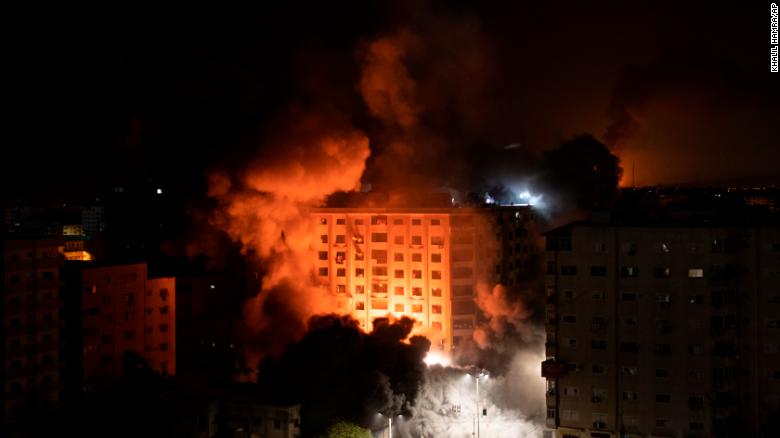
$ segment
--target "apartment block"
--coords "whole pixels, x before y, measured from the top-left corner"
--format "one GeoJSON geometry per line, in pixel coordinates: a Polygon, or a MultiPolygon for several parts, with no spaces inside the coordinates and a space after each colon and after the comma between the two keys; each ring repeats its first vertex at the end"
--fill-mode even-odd
{"type": "Polygon", "coordinates": [[[23,414],[33,415],[57,406],[61,402],[63,387],[61,376],[62,361],[61,354],[61,330],[63,326],[60,315],[63,305],[61,295],[60,269],[63,262],[58,251],[62,241],[54,238],[30,239],[17,238],[0,241],[2,248],[1,287],[2,305],[2,350],[0,376],[2,386],[3,422],[19,420],[23,414]]]}
{"type": "Polygon", "coordinates": [[[374,319],[390,315],[394,317],[409,316],[417,321],[416,332],[427,336],[432,342],[432,348],[449,351],[462,340],[471,338],[479,315],[474,301],[476,284],[483,282],[490,287],[501,280],[514,283],[531,267],[529,263],[534,246],[529,228],[535,228],[536,217],[531,207],[467,208],[321,208],[312,212],[316,234],[316,276],[338,297],[341,309],[356,318],[364,329],[370,330],[374,319]]]}
{"type": "Polygon", "coordinates": [[[547,380],[547,424],[558,437],[614,437],[663,436],[667,437],[756,436],[764,433],[771,417],[777,413],[780,390],[780,227],[755,225],[725,226],[711,222],[681,224],[619,225],[584,220],[546,232],[546,356],[541,373],[547,380]]]}
{"type": "Polygon", "coordinates": [[[156,371],[169,374],[176,374],[176,317],[175,298],[176,282],[174,277],[158,278],[149,278],[146,263],[86,268],[82,270],[82,309],[83,379],[86,392],[91,392],[109,384],[122,374],[122,365],[125,352],[134,352],[143,356],[156,371]]]}

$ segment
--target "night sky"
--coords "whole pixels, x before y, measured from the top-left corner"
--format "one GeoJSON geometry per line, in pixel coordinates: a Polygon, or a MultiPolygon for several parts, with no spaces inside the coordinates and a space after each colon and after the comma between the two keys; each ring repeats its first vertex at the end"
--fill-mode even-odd
{"type": "Polygon", "coordinates": [[[130,178],[153,178],[189,198],[205,194],[207,173],[214,168],[234,168],[250,158],[277,115],[295,107],[332,106],[352,118],[352,124],[368,134],[373,152],[385,148],[383,130],[369,112],[357,89],[366,45],[380,37],[405,32],[415,41],[406,66],[416,85],[425,126],[453,157],[467,157],[515,144],[532,153],[555,147],[575,134],[590,133],[613,148],[626,169],[636,166],[636,184],[709,183],[780,180],[779,110],[780,76],[769,74],[769,3],[679,2],[571,2],[497,2],[482,6],[467,2],[264,2],[252,9],[203,7],[147,8],[131,2],[112,9],[34,7],[6,11],[6,93],[10,117],[2,154],[2,193],[4,199],[74,197],[94,193],[130,178]]]}

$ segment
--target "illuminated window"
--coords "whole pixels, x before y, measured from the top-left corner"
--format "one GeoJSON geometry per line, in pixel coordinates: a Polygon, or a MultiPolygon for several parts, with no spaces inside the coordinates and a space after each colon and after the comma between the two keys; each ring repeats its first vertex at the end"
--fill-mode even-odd
{"type": "Polygon", "coordinates": [[[365,272],[364,269],[365,268],[356,268],[355,271],[355,276],[358,277],[364,277],[365,272]]]}
{"type": "Polygon", "coordinates": [[[431,256],[431,262],[434,263],[440,263],[442,259],[442,257],[440,253],[432,253],[431,256]]]}
{"type": "Polygon", "coordinates": [[[399,296],[403,296],[405,295],[405,291],[403,286],[396,286],[394,289],[394,295],[399,296]]]}
{"type": "Polygon", "coordinates": [[[433,287],[431,290],[431,295],[434,297],[440,297],[442,296],[442,292],[441,288],[437,287],[433,287]]]}
{"type": "Polygon", "coordinates": [[[394,273],[394,278],[399,279],[403,279],[404,277],[404,270],[395,270],[394,273]]]}
{"type": "Polygon", "coordinates": [[[358,310],[364,310],[365,308],[365,303],[362,301],[359,301],[355,302],[355,309],[358,310]]]}
{"type": "Polygon", "coordinates": [[[372,309],[377,310],[387,310],[388,308],[388,301],[386,300],[373,300],[372,299],[371,304],[372,309]]]}
{"type": "Polygon", "coordinates": [[[431,270],[431,278],[434,279],[440,279],[442,278],[441,271],[437,270],[433,270],[432,272],[431,270]]]}
{"type": "Polygon", "coordinates": [[[420,270],[412,270],[412,278],[415,279],[421,279],[422,277],[422,271],[420,270]]]}
{"type": "Polygon", "coordinates": [[[435,322],[431,322],[431,329],[435,331],[441,331],[442,329],[442,323],[437,321],[435,322]]]}
{"type": "Polygon", "coordinates": [[[346,285],[340,284],[336,286],[336,292],[341,294],[346,293],[346,285]]]}
{"type": "Polygon", "coordinates": [[[374,225],[386,225],[387,223],[387,216],[382,215],[378,215],[376,216],[372,216],[371,219],[371,224],[374,225]]]}
{"type": "Polygon", "coordinates": [[[440,305],[432,305],[431,308],[431,313],[434,314],[441,314],[442,312],[442,306],[440,305]]]}
{"type": "Polygon", "coordinates": [[[396,303],[394,306],[395,311],[398,312],[404,312],[404,304],[402,303],[396,303]]]}
{"type": "Polygon", "coordinates": [[[410,307],[412,307],[412,313],[422,313],[423,309],[422,305],[420,304],[414,304],[410,307]]]}
{"type": "Polygon", "coordinates": [[[692,268],[688,270],[688,277],[691,278],[703,278],[704,274],[704,272],[702,268],[692,268]]]}
{"type": "Polygon", "coordinates": [[[413,287],[412,290],[412,296],[419,297],[423,296],[422,295],[422,288],[418,287],[413,287]]]}
{"type": "Polygon", "coordinates": [[[355,288],[355,293],[358,294],[364,294],[365,292],[365,286],[363,285],[356,285],[355,288]]]}

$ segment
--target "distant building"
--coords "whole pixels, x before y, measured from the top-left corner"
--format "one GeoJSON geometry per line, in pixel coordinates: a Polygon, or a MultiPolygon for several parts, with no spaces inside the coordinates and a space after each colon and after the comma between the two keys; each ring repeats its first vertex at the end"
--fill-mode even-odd
{"type": "Polygon", "coordinates": [[[232,437],[241,438],[261,437],[266,438],[298,438],[300,434],[300,405],[292,405],[288,406],[265,404],[258,400],[256,393],[241,394],[248,391],[239,391],[233,390],[219,401],[218,422],[218,431],[232,437]]]}
{"type": "Polygon", "coordinates": [[[0,270],[2,281],[0,308],[3,316],[2,331],[2,350],[0,376],[2,391],[3,418],[6,423],[21,419],[21,415],[35,415],[41,411],[59,404],[64,385],[60,378],[62,365],[60,332],[64,324],[60,319],[63,303],[60,294],[60,269],[63,262],[58,252],[61,241],[55,238],[31,239],[18,238],[1,240],[3,260],[0,270]]]}
{"type": "Polygon", "coordinates": [[[471,338],[479,315],[474,301],[476,285],[482,280],[489,288],[500,281],[511,286],[519,283],[525,272],[535,272],[537,268],[530,263],[534,251],[533,232],[537,218],[530,206],[518,207],[462,208],[324,208],[313,210],[312,216],[316,229],[316,274],[338,298],[341,309],[356,318],[364,329],[371,330],[373,319],[389,315],[413,317],[417,322],[417,330],[432,340],[433,348],[449,351],[463,339],[471,338]]]}
{"type": "Polygon", "coordinates": [[[82,307],[83,379],[86,392],[90,392],[109,384],[121,375],[123,358],[125,351],[133,351],[142,355],[156,371],[167,374],[176,374],[176,282],[174,277],[148,279],[146,263],[131,264],[88,268],[82,270],[82,307]]]}
{"type": "Polygon", "coordinates": [[[558,437],[718,436],[758,436],[777,410],[780,393],[780,230],[777,226],[745,225],[721,225],[708,221],[681,223],[610,224],[588,221],[576,222],[546,233],[547,344],[542,373],[547,379],[547,423],[558,437]]]}

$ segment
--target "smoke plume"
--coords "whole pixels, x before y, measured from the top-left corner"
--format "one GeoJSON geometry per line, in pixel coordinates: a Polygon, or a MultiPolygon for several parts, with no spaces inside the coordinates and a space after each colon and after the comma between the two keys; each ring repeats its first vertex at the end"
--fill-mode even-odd
{"type": "Polygon", "coordinates": [[[335,304],[327,288],[318,285],[313,275],[312,240],[315,234],[307,213],[309,208],[320,205],[328,194],[336,191],[354,189],[359,182],[366,160],[370,154],[367,136],[352,127],[344,116],[327,109],[314,112],[293,111],[290,116],[273,124],[273,131],[264,136],[255,157],[238,176],[221,173],[211,175],[208,195],[220,202],[210,222],[242,245],[245,254],[256,259],[261,273],[261,291],[244,306],[248,337],[245,341],[250,369],[265,354],[279,354],[288,343],[302,336],[308,319],[313,315],[335,311],[335,304]]]}

